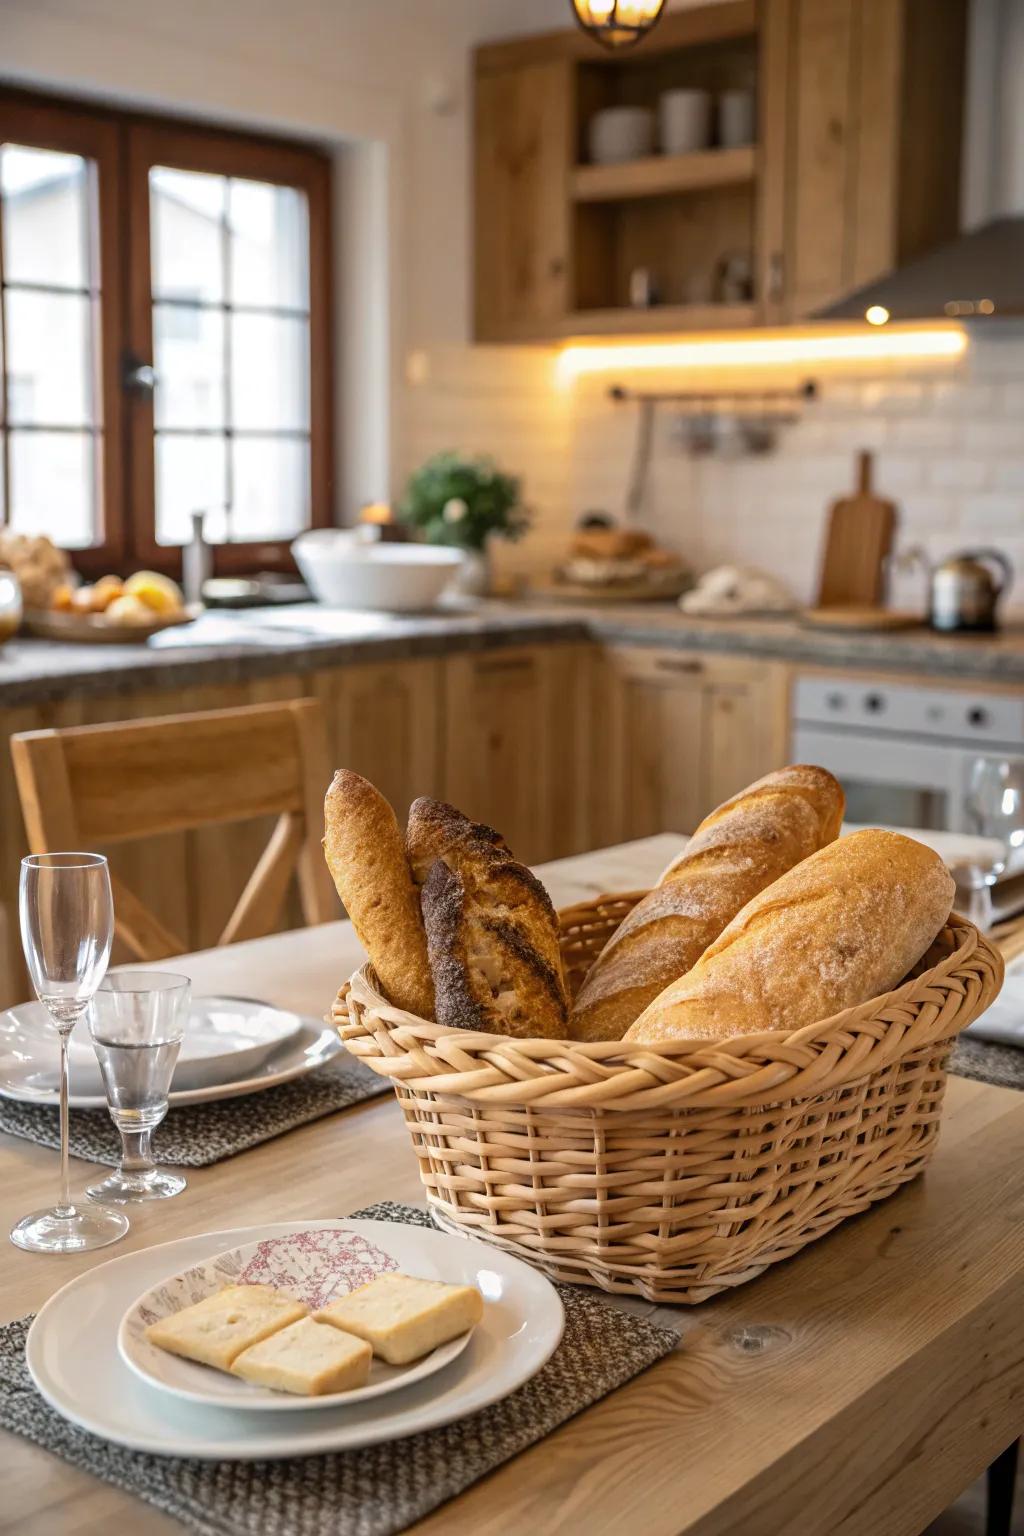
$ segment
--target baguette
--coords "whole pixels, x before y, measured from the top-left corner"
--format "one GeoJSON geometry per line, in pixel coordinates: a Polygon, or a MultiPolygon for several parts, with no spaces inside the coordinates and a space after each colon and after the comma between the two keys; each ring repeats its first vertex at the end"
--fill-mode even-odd
{"type": "Polygon", "coordinates": [[[433,1017],[434,995],[418,893],[405,856],[402,834],[390,804],[368,781],[350,770],[338,770],[325,798],[325,855],[340,898],[373,965],[388,1001],[427,1020],[433,1017]]]}
{"type": "Polygon", "coordinates": [[[926,952],[949,917],[956,885],[937,853],[912,839],[889,831],[869,829],[849,835],[821,850],[781,877],[744,907],[688,974],[671,984],[653,1001],[626,1034],[626,1041],[710,1040],[754,1032],[799,1029],[896,988],[926,952]]]}
{"type": "Polygon", "coordinates": [[[824,769],[807,765],[793,765],[766,776],[715,810],[700,824],[684,851],[667,868],[658,884],[625,918],[587,974],[574,1003],[569,1020],[569,1037],[589,1041],[619,1039],[664,988],[688,971],[743,906],[786,871],[837,837],[845,802],[840,784],[824,769]]]}
{"type": "Polygon", "coordinates": [[[414,880],[421,885],[422,911],[434,988],[437,1022],[450,1027],[521,1037],[564,1038],[568,1006],[560,953],[558,920],[547,892],[531,871],[516,861],[498,833],[440,802],[421,797],[411,807],[405,843],[414,880]]]}

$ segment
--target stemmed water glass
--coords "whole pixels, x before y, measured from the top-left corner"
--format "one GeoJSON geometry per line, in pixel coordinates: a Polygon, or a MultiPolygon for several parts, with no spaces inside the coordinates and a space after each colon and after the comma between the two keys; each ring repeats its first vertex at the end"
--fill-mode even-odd
{"type": "Polygon", "coordinates": [[[113,937],[113,904],[107,859],[99,854],[70,852],[32,855],[22,859],[19,892],[19,908],[22,942],[32,984],[57,1030],[60,1043],[60,1194],[57,1206],[26,1215],[11,1231],[11,1241],[21,1248],[41,1252],[76,1252],[97,1248],[117,1240],[129,1229],[125,1215],[90,1204],[78,1207],[71,1203],[69,1189],[68,1105],[68,1046],[72,1032],[105,974],[113,937]]]}
{"type": "Polygon", "coordinates": [[[978,758],[972,763],[968,778],[965,808],[972,830],[993,843],[991,860],[984,864],[975,863],[955,870],[959,884],[966,887],[967,915],[983,930],[990,928],[993,920],[991,889],[1004,871],[1014,852],[1024,847],[1024,760],[978,758]]]}
{"type": "Polygon", "coordinates": [[[121,1161],[113,1173],[86,1191],[93,1200],[121,1203],[152,1200],[173,1196],[187,1187],[185,1177],[154,1165],[150,1149],[151,1134],[167,1114],[169,1087],[186,1026],[190,993],[189,978],[168,972],[124,970],[110,974],[95,993],[89,1011],[90,1030],[106,1093],[110,1114],[122,1137],[121,1161]]]}

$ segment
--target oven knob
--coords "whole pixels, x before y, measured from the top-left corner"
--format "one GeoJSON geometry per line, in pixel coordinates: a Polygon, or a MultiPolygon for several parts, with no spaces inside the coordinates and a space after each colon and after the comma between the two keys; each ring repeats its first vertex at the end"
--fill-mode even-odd
{"type": "Polygon", "coordinates": [[[989,713],[985,708],[978,706],[974,706],[968,712],[968,720],[971,725],[977,727],[985,727],[989,722],[989,713]]]}
{"type": "Polygon", "coordinates": [[[877,693],[873,693],[866,696],[864,701],[865,707],[870,713],[879,713],[883,711],[885,707],[885,698],[877,693]]]}

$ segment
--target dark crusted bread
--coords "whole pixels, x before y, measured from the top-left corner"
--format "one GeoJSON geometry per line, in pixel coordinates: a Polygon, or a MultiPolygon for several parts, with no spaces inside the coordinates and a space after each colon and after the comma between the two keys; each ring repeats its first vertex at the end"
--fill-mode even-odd
{"type": "Polygon", "coordinates": [[[567,1000],[561,964],[557,918],[547,892],[531,871],[516,861],[498,833],[440,802],[421,798],[411,807],[405,842],[414,879],[422,885],[421,902],[436,1001],[436,1021],[450,1027],[528,1038],[562,1038],[566,1033],[567,1000]]]}
{"type": "Polygon", "coordinates": [[[774,880],[837,837],[845,802],[841,786],[824,768],[795,764],[768,775],[712,812],[699,826],[683,852],[664,873],[659,884],[625,918],[587,974],[573,1004],[569,1026],[570,1038],[590,1041],[619,1039],[663,989],[690,970],[741,908],[774,880]]]}
{"type": "Polygon", "coordinates": [[[392,807],[373,785],[351,770],[338,770],[325,798],[325,855],[339,895],[390,1003],[428,1019],[433,1017],[434,997],[418,894],[407,863],[402,835],[392,807]]]}

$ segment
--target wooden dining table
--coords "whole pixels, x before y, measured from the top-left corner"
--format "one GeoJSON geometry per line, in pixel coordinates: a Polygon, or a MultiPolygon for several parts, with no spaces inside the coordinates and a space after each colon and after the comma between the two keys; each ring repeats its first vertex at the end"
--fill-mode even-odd
{"type": "MultiPolygon", "coordinates": [[[[622,1536],[915,1536],[1024,1431],[1024,1094],[954,1077],[949,1082],[938,1150],[925,1176],[796,1256],[736,1290],[689,1309],[613,1301],[672,1324],[680,1344],[671,1355],[494,1472],[412,1528],[425,1536],[622,1536]]],[[[131,1210],[131,1232],[117,1247],[81,1256],[37,1256],[0,1243],[0,1322],[33,1313],[64,1282],[129,1250],[193,1234],[264,1222],[340,1216],[382,1199],[421,1202],[416,1163],[391,1092],[188,1175],[188,1190],[172,1200],[131,1210]]],[[[0,1531],[26,1536],[83,1536],[114,1531],[149,1536],[180,1530],[175,1521],[13,1435],[0,1437],[0,1531]]],[[[191,976],[196,992],[238,992],[317,1016],[325,1014],[338,984],[362,959],[348,923],[333,923],[166,962],[191,976]]],[[[550,864],[539,870],[558,905],[651,883],[680,843],[667,835],[550,864]]],[[[5,1232],[24,1212],[51,1202],[56,1192],[57,1154],[23,1140],[0,1135],[0,1218],[5,1232]]],[[[74,1162],[72,1192],[93,1174],[90,1164],[74,1162]]]]}

